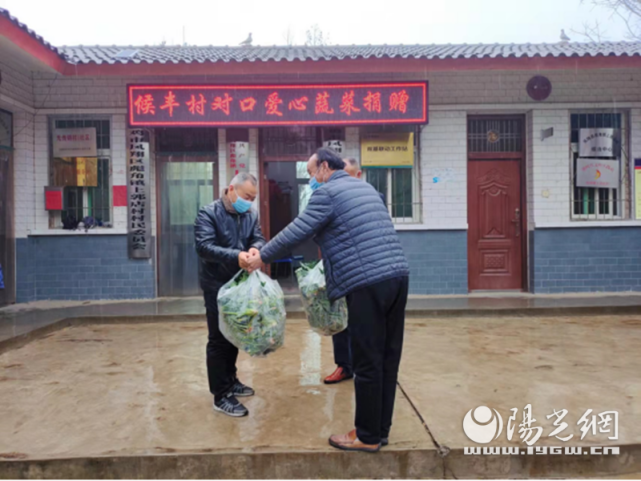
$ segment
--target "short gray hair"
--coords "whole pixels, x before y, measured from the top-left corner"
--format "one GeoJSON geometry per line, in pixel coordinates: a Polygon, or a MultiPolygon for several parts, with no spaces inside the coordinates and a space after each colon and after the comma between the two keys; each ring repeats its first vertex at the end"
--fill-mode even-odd
{"type": "Polygon", "coordinates": [[[347,158],[343,160],[348,163],[353,167],[356,167],[359,171],[360,169],[360,165],[357,159],[350,157],[352,158],[347,158]]]}
{"type": "Polygon", "coordinates": [[[255,176],[249,173],[245,172],[241,172],[232,178],[230,185],[239,186],[243,184],[248,181],[254,186],[257,186],[257,180],[255,176]]]}

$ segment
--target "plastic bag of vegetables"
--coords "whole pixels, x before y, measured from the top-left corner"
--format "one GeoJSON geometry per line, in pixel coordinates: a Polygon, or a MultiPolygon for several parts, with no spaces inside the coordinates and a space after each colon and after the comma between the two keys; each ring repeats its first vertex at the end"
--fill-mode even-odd
{"type": "Polygon", "coordinates": [[[283,345],[286,315],[283,292],[277,281],[273,280],[259,270],[250,274],[242,269],[227,283],[220,289],[217,299],[219,314],[219,327],[225,338],[235,346],[253,356],[265,355],[276,350],[283,345]]]}
{"type": "Polygon", "coordinates": [[[298,281],[302,297],[302,302],[305,309],[308,321],[312,329],[319,334],[328,336],[336,334],[346,329],[348,322],[348,314],[346,300],[342,298],[333,302],[329,301],[326,290],[326,283],[322,260],[318,262],[302,264],[300,268],[296,270],[296,274],[298,281]]]}

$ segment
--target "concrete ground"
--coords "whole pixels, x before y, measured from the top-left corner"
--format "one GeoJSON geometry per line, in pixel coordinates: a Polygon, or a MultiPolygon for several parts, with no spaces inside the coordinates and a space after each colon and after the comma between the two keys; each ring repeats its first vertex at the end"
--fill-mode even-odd
{"type": "Polygon", "coordinates": [[[107,324],[80,324],[55,331],[0,354],[0,477],[210,477],[284,477],[434,478],[439,477],[625,477],[641,472],[641,382],[637,381],[641,366],[641,314],[624,316],[453,318],[408,319],[391,444],[376,455],[338,452],[327,445],[328,435],[352,429],[354,407],[352,382],[326,387],[321,380],[334,369],[331,341],[310,331],[302,318],[289,320],[284,348],[262,359],[239,355],[239,377],[256,389],[258,395],[245,401],[251,416],[236,420],[212,411],[204,361],[206,330],[204,321],[130,323],[126,318],[107,324]],[[558,456],[465,456],[462,448],[477,445],[467,439],[461,426],[468,410],[483,405],[496,409],[506,423],[513,407],[519,411],[512,441],[507,441],[506,426],[491,446],[526,446],[519,442],[519,426],[527,403],[543,433],[536,446],[621,446],[621,456],[584,457],[558,456]],[[587,410],[619,412],[618,440],[608,440],[609,434],[597,431],[580,441],[579,417],[587,410]],[[566,408],[568,428],[558,436],[574,435],[568,442],[548,436],[554,428],[550,413],[566,408]]]}

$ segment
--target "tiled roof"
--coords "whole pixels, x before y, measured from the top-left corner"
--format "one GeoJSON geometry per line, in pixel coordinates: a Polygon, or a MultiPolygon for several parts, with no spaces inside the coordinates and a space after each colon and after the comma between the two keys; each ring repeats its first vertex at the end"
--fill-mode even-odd
{"type": "Polygon", "coordinates": [[[544,44],[498,44],[420,45],[302,46],[249,46],[235,47],[223,46],[219,47],[209,46],[97,46],[55,47],[51,45],[4,9],[0,9],[0,15],[5,17],[50,49],[72,64],[180,63],[283,61],[305,61],[380,58],[453,59],[547,57],[641,56],[641,42],[566,43],[544,44]],[[123,55],[123,50],[134,51],[134,56],[123,55]]]}
{"type": "Polygon", "coordinates": [[[641,55],[641,43],[623,42],[609,42],[605,43],[529,44],[421,45],[374,45],[352,46],[252,46],[248,47],[146,46],[140,47],[94,46],[60,47],[61,52],[71,63],[187,63],[261,61],[303,61],[381,58],[452,59],[465,58],[554,57],[632,56],[641,55]],[[132,57],[127,59],[115,57],[122,50],[133,50],[138,52],[132,57]]]}

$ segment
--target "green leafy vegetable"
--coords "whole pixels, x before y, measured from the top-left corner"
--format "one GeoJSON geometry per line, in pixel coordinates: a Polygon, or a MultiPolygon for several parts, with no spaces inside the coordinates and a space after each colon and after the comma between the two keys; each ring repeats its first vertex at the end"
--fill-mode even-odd
{"type": "Polygon", "coordinates": [[[310,327],[319,334],[328,336],[336,334],[342,331],[347,327],[348,315],[346,302],[344,298],[332,302],[328,299],[326,289],[326,284],[322,261],[317,262],[303,263],[300,268],[296,270],[296,274],[301,292],[302,300],[310,327]]]}
{"type": "Polygon", "coordinates": [[[219,327],[225,338],[235,346],[253,356],[265,355],[276,350],[283,345],[286,315],[284,303],[284,295],[277,281],[271,279],[259,270],[249,274],[244,270],[239,273],[220,289],[218,296],[219,320],[219,327]]]}

